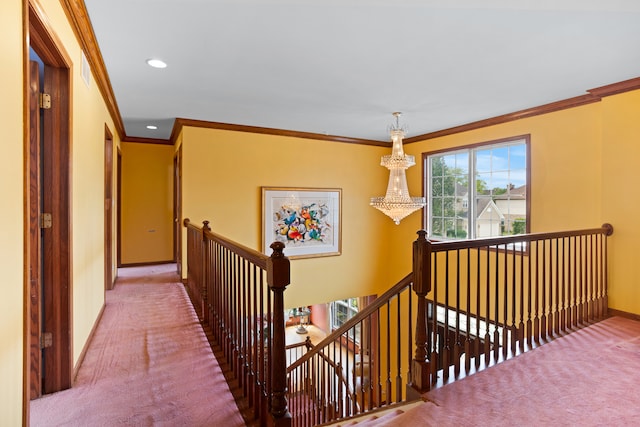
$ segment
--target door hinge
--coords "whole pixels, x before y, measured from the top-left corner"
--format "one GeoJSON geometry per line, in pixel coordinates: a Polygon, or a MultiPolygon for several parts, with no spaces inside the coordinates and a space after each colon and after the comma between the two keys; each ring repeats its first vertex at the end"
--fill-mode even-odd
{"type": "Polygon", "coordinates": [[[52,334],[51,332],[43,332],[41,336],[41,347],[42,349],[52,347],[53,343],[53,339],[52,334]]]}
{"type": "Polygon", "coordinates": [[[50,94],[43,93],[39,93],[39,107],[42,109],[50,109],[51,107],[51,98],[50,94]]]}
{"type": "Polygon", "coordinates": [[[52,226],[52,214],[50,213],[42,213],[41,216],[40,226],[42,229],[51,228],[52,226]]]}

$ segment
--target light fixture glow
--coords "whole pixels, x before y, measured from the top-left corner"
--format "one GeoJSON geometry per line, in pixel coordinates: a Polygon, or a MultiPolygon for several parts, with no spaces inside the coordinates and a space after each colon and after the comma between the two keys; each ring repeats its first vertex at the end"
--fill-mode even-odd
{"type": "Polygon", "coordinates": [[[145,127],[148,129],[153,130],[159,129],[158,128],[158,127],[154,125],[149,125],[145,127]]]}
{"type": "Polygon", "coordinates": [[[399,124],[399,117],[401,113],[397,112],[393,114],[396,120],[395,124],[391,126],[391,138],[393,142],[392,155],[386,155],[381,158],[381,165],[389,169],[390,175],[386,195],[383,197],[375,197],[371,198],[370,205],[379,210],[389,217],[398,225],[402,219],[414,212],[422,208],[426,205],[424,197],[412,197],[409,195],[405,170],[409,167],[415,165],[415,157],[404,153],[402,145],[402,141],[405,134],[404,130],[399,124]]]}
{"type": "Polygon", "coordinates": [[[149,59],[146,61],[148,65],[154,68],[162,69],[167,67],[167,64],[163,61],[159,59],[157,59],[151,58],[153,59],[149,59]]]}

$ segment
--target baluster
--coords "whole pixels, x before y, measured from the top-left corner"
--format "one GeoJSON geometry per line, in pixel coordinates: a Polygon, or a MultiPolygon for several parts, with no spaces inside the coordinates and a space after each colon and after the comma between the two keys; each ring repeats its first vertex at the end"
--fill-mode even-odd
{"type": "Polygon", "coordinates": [[[560,238],[555,238],[556,246],[555,267],[556,303],[556,307],[553,314],[553,332],[555,332],[556,336],[560,334],[560,320],[562,308],[562,296],[560,286],[560,238]]]}
{"type": "Polygon", "coordinates": [[[444,338],[444,344],[442,354],[442,368],[443,377],[445,380],[449,378],[451,357],[450,339],[449,320],[449,291],[450,293],[449,284],[449,253],[447,250],[444,255],[445,257],[445,281],[444,314],[445,312],[444,321],[444,330],[443,334],[444,338]]]}
{"type": "Polygon", "coordinates": [[[569,250],[569,246],[567,238],[563,236],[562,241],[562,263],[561,280],[561,292],[562,296],[561,309],[562,310],[561,319],[560,330],[564,332],[567,328],[567,315],[569,311],[570,292],[567,288],[568,281],[567,274],[568,270],[569,270],[567,261],[568,257],[567,252],[569,250]]]}
{"type": "Polygon", "coordinates": [[[582,325],[584,318],[584,246],[583,244],[584,240],[584,236],[579,236],[578,245],[578,274],[579,276],[577,281],[578,283],[578,322],[582,325]]]}
{"type": "Polygon", "coordinates": [[[605,223],[602,227],[606,229],[605,234],[603,237],[603,294],[604,292],[603,307],[604,311],[603,315],[607,316],[608,304],[608,241],[607,237],[612,235],[614,230],[612,224],[605,223]]]}
{"type": "Polygon", "coordinates": [[[499,308],[500,304],[499,293],[500,284],[499,275],[499,248],[496,244],[495,249],[495,281],[494,279],[495,287],[495,307],[494,340],[494,351],[493,356],[495,361],[497,362],[499,357],[501,342],[500,343],[499,326],[499,308]]]}
{"type": "Polygon", "coordinates": [[[387,375],[385,396],[387,404],[391,404],[392,400],[391,398],[392,396],[391,365],[391,338],[390,334],[391,328],[390,322],[391,314],[391,308],[389,300],[386,305],[387,311],[386,340],[387,345],[386,358],[387,363],[386,364],[387,375]]]}
{"type": "MultiPolygon", "coordinates": [[[[465,373],[468,373],[470,370],[472,354],[471,349],[472,344],[471,331],[470,329],[471,325],[472,312],[471,305],[471,271],[470,250],[468,247],[466,251],[467,257],[466,263],[467,267],[466,296],[466,308],[467,312],[466,319],[466,337],[464,345],[465,363],[465,373]]],[[[476,324],[478,319],[476,314],[476,324]]]]}
{"type": "MultiPolygon", "coordinates": [[[[518,330],[516,326],[516,282],[517,273],[516,264],[516,250],[515,245],[511,251],[512,267],[512,273],[511,300],[511,325],[510,323],[511,339],[510,341],[511,345],[511,351],[512,355],[515,355],[518,337],[518,330]]],[[[505,244],[505,256],[507,253],[507,248],[505,244]]],[[[506,265],[506,259],[505,262],[506,265]]]]}
{"type": "Polygon", "coordinates": [[[601,240],[602,234],[595,234],[596,246],[596,263],[595,267],[596,273],[596,289],[595,293],[596,301],[596,318],[599,319],[602,317],[601,296],[601,240]]]}
{"type": "Polygon", "coordinates": [[[439,330],[437,317],[438,297],[438,266],[437,253],[433,253],[428,259],[433,271],[433,286],[432,321],[433,341],[430,360],[431,372],[431,380],[432,384],[435,384],[437,380],[437,371],[442,366],[439,356],[441,352],[442,341],[439,337],[439,330]]]}
{"type": "Polygon", "coordinates": [[[454,360],[454,376],[458,377],[460,373],[460,359],[461,353],[460,330],[460,260],[460,251],[458,248],[456,251],[456,288],[455,286],[456,298],[455,313],[456,317],[455,321],[454,348],[453,354],[454,360]]]}
{"type": "MultiPolygon", "coordinates": [[[[504,287],[503,308],[502,349],[502,353],[503,359],[506,359],[508,353],[510,340],[509,337],[511,329],[508,323],[508,318],[509,300],[508,296],[509,288],[508,284],[509,280],[508,269],[508,251],[507,244],[504,244],[504,287]]],[[[497,248],[497,257],[499,254],[499,248],[497,248]]]]}
{"type": "Polygon", "coordinates": [[[571,276],[570,286],[572,293],[571,300],[570,319],[570,325],[572,328],[577,326],[578,298],[577,285],[578,281],[577,274],[577,245],[576,236],[572,236],[570,242],[571,269],[570,278],[571,276]]]}
{"type": "Polygon", "coordinates": [[[485,300],[486,305],[485,316],[485,335],[484,339],[485,361],[485,366],[489,366],[490,354],[492,348],[492,344],[490,332],[490,326],[491,322],[490,317],[491,302],[490,291],[491,287],[490,256],[490,249],[488,245],[486,248],[486,280],[485,289],[486,293],[485,300]]]}
{"type": "Polygon", "coordinates": [[[524,305],[525,283],[525,276],[524,272],[525,268],[524,262],[525,258],[525,243],[521,243],[519,252],[520,258],[520,287],[519,312],[518,337],[520,350],[524,351],[525,334],[524,315],[524,305]]]}
{"type": "Polygon", "coordinates": [[[541,290],[540,315],[540,339],[545,340],[547,336],[547,330],[546,315],[547,311],[546,304],[546,295],[547,285],[548,281],[545,281],[547,277],[546,274],[547,257],[546,256],[546,240],[542,240],[542,270],[541,275],[542,279],[541,290]]]}
{"type": "MultiPolygon", "coordinates": [[[[476,370],[480,365],[480,350],[481,338],[480,334],[481,312],[481,248],[476,248],[477,263],[476,286],[476,315],[477,319],[476,324],[476,330],[474,342],[474,350],[475,364],[476,370]]],[[[485,348],[488,346],[488,342],[485,341],[486,345],[484,346],[485,348]]]]}
{"type": "Polygon", "coordinates": [[[595,281],[595,268],[594,253],[593,234],[589,236],[589,265],[591,274],[589,276],[589,320],[593,320],[595,317],[595,306],[594,299],[595,291],[594,293],[595,281]]]}
{"type": "Polygon", "coordinates": [[[534,283],[532,274],[534,270],[532,268],[534,254],[533,247],[535,242],[531,241],[528,245],[528,251],[527,274],[528,279],[527,288],[527,311],[526,334],[526,342],[528,346],[532,346],[533,329],[532,314],[533,283],[534,283]]]}
{"type": "Polygon", "coordinates": [[[199,296],[198,301],[200,306],[198,309],[199,318],[202,322],[205,318],[207,295],[207,285],[210,275],[210,248],[208,244],[208,240],[206,233],[211,231],[209,225],[209,221],[203,221],[202,234],[202,240],[201,245],[202,249],[201,254],[202,258],[202,275],[200,285],[200,289],[198,290],[199,296]]]}

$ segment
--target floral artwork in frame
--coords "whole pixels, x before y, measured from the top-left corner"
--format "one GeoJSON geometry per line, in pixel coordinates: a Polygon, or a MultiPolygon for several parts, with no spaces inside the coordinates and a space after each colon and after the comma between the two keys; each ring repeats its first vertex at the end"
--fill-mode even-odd
{"type": "Polygon", "coordinates": [[[300,258],[340,255],[341,251],[340,233],[341,221],[341,189],[303,188],[269,187],[262,187],[263,253],[271,255],[270,245],[275,241],[279,241],[285,244],[284,254],[291,259],[300,258]]]}

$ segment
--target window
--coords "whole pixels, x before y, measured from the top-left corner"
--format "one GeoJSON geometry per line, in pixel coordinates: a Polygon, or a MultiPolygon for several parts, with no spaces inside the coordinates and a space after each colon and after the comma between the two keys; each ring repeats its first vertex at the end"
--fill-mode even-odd
{"type": "MultiPolygon", "coordinates": [[[[350,299],[338,300],[331,303],[330,302],[331,323],[332,329],[335,330],[339,328],[350,319],[358,313],[358,298],[348,298],[350,299]]],[[[356,342],[359,342],[360,330],[359,323],[356,329],[356,342]]]]}
{"type": "Polygon", "coordinates": [[[425,187],[427,204],[427,213],[424,224],[431,237],[438,239],[449,239],[482,238],[526,233],[528,229],[528,181],[529,135],[499,141],[495,141],[452,150],[424,154],[425,187]]]}

